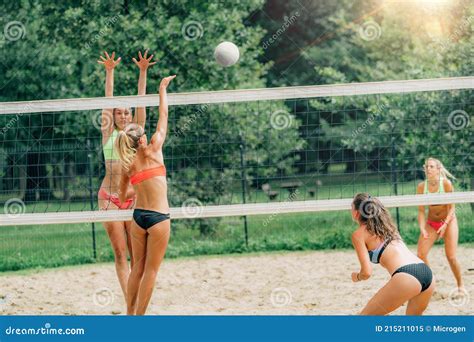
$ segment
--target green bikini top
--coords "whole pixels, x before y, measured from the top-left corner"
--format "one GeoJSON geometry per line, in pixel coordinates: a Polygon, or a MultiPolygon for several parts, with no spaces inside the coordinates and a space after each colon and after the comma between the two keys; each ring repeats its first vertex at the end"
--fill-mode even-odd
{"type": "MultiPolygon", "coordinates": [[[[440,177],[439,184],[438,193],[445,193],[444,186],[444,178],[440,177]]],[[[428,194],[432,192],[429,192],[428,182],[429,181],[425,180],[424,189],[424,194],[428,194]]]]}
{"type": "Polygon", "coordinates": [[[104,159],[107,160],[118,160],[120,159],[116,150],[115,145],[115,141],[118,136],[119,131],[115,129],[114,129],[111,135],[107,141],[103,146],[104,159]]]}

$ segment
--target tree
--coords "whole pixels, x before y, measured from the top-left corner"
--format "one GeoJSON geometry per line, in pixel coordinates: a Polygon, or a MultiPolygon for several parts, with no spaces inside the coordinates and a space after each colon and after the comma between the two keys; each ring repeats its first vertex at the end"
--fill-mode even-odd
{"type": "MultiPolygon", "coordinates": [[[[115,95],[127,95],[135,92],[138,73],[130,59],[140,50],[148,48],[160,62],[149,72],[148,93],[155,93],[161,77],[177,73],[171,92],[252,88],[264,87],[268,65],[259,61],[262,49],[258,44],[264,33],[261,27],[245,25],[245,19],[264,4],[262,0],[252,0],[229,5],[225,2],[182,1],[164,2],[149,1],[113,3],[78,1],[72,3],[54,3],[44,4],[37,2],[2,3],[2,13],[6,13],[4,20],[17,20],[24,24],[26,32],[25,39],[7,42],[1,57],[3,61],[0,72],[4,81],[1,101],[16,101],[36,99],[103,96],[104,71],[96,62],[98,56],[103,50],[114,51],[123,59],[115,74],[115,95]],[[239,46],[241,58],[238,64],[229,68],[220,67],[213,60],[213,48],[223,40],[231,40],[239,46]]],[[[248,103],[240,105],[207,106],[204,112],[199,112],[199,106],[179,107],[170,111],[170,144],[165,144],[165,155],[171,179],[172,204],[179,206],[186,197],[200,196],[203,203],[217,202],[230,189],[223,186],[241,173],[235,163],[239,150],[238,145],[242,136],[249,151],[246,155],[249,179],[265,176],[290,169],[293,162],[292,151],[302,147],[297,132],[297,122],[283,130],[273,130],[270,120],[272,112],[286,109],[283,103],[248,103]],[[177,186],[185,183],[195,183],[194,189],[177,186]],[[193,126],[189,129],[182,128],[191,120],[193,126]],[[211,189],[216,189],[204,196],[211,189]]],[[[63,158],[85,166],[87,151],[84,147],[87,139],[99,148],[99,130],[94,123],[100,111],[22,116],[15,127],[7,132],[3,147],[10,147],[15,138],[25,152],[32,143],[31,137],[53,144],[71,142],[76,148],[67,150],[63,158]]],[[[156,126],[157,110],[150,108],[148,112],[148,133],[156,126]]],[[[58,163],[57,154],[42,155],[41,164],[58,163]]],[[[94,155],[94,175],[99,173],[100,152],[94,155]]],[[[38,177],[49,177],[45,170],[38,177]]]]}

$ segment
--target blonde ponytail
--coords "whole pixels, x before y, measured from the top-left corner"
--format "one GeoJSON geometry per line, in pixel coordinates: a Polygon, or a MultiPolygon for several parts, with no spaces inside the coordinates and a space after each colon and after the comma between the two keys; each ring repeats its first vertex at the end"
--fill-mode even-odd
{"type": "Polygon", "coordinates": [[[129,170],[137,151],[139,144],[139,139],[143,136],[144,132],[143,128],[139,125],[135,124],[129,124],[124,130],[119,132],[118,136],[115,142],[115,147],[118,153],[120,159],[124,168],[128,171],[129,170]]]}
{"type": "Polygon", "coordinates": [[[424,166],[425,172],[428,165],[428,162],[431,161],[435,162],[439,170],[440,176],[442,178],[446,179],[450,179],[454,180],[456,179],[444,166],[441,161],[435,158],[429,157],[431,158],[426,159],[424,166]]]}

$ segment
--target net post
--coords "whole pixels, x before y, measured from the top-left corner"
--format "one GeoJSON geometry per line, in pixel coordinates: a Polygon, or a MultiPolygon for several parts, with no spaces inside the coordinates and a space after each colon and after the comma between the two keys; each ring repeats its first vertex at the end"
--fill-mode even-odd
{"type": "MultiPolygon", "coordinates": [[[[246,202],[246,174],[244,158],[245,150],[245,143],[241,133],[239,135],[240,162],[241,170],[241,176],[242,196],[243,204],[247,203],[246,202]]],[[[248,246],[248,229],[247,216],[243,216],[244,220],[244,228],[245,242],[247,248],[248,246]]]]}
{"type": "MultiPolygon", "coordinates": [[[[87,152],[88,164],[87,171],[88,175],[89,185],[90,207],[92,212],[94,210],[93,203],[92,179],[92,165],[91,146],[90,139],[87,139],[87,148],[88,154],[87,152]]],[[[97,258],[96,244],[95,227],[95,222],[92,222],[91,225],[93,255],[94,260],[98,259],[97,258]]]]}

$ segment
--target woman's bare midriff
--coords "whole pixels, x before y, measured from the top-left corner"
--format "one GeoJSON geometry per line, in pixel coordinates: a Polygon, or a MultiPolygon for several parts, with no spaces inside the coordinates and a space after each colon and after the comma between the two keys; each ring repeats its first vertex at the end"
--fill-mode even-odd
{"type": "Polygon", "coordinates": [[[447,205],[432,205],[428,207],[428,220],[440,222],[441,220],[445,220],[447,218],[449,210],[447,205]]]}
{"type": "Polygon", "coordinates": [[[380,264],[385,267],[391,276],[398,268],[408,264],[419,263],[424,263],[421,259],[414,255],[403,242],[398,240],[399,241],[392,241],[388,247],[385,250],[382,255],[380,260],[380,264]]]}
{"type": "MultiPolygon", "coordinates": [[[[106,169],[106,173],[103,179],[100,187],[106,190],[110,194],[117,196],[119,196],[121,175],[122,171],[122,166],[120,160],[106,160],[105,163],[106,169]]],[[[99,208],[102,209],[119,209],[116,205],[108,200],[98,198],[99,208]]],[[[133,187],[130,185],[127,191],[131,194],[133,191],[133,187]]]]}
{"type": "Polygon", "coordinates": [[[135,185],[135,191],[137,194],[137,198],[135,208],[157,211],[163,213],[169,213],[169,205],[167,197],[167,182],[165,176],[156,176],[135,185]]]}

